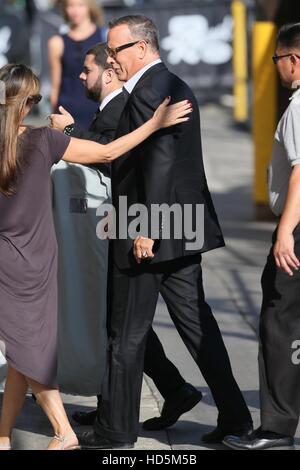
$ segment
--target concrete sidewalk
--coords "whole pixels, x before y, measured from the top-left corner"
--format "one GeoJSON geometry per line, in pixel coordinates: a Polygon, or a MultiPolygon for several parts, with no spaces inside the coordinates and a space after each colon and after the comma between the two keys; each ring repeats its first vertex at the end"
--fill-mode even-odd
{"type": "MultiPolygon", "coordinates": [[[[256,330],[261,299],[260,278],[269,248],[274,224],[255,222],[252,195],[253,161],[250,135],[236,130],[232,127],[231,112],[213,106],[205,106],[201,111],[202,121],[203,149],[208,180],[224,232],[227,246],[222,249],[203,255],[204,284],[207,300],[212,307],[222,332],[232,363],[234,373],[250,407],[255,425],[259,425],[259,407],[256,330]]],[[[160,300],[157,309],[154,325],[168,355],[181,371],[186,380],[194,384],[203,394],[203,400],[174,426],[168,430],[155,433],[141,430],[136,449],[158,450],[199,449],[224,449],[223,446],[203,446],[200,442],[201,435],[215,428],[217,413],[212,398],[207,386],[179,337],[170,319],[164,303],[160,300]]],[[[40,449],[45,448],[51,434],[51,428],[39,407],[28,397],[14,435],[14,446],[18,449],[40,449]]],[[[144,377],[140,422],[159,414],[162,404],[162,400],[150,379],[144,377]]],[[[80,409],[88,411],[95,405],[95,399],[89,398],[63,396],[69,416],[75,410],[80,409]]],[[[298,428],[296,443],[300,449],[300,429],[298,428]]]]}

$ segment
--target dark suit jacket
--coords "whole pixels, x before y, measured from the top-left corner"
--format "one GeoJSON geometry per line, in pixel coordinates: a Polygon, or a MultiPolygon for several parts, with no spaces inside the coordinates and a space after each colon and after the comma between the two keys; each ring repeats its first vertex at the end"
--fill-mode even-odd
{"type": "MultiPolygon", "coordinates": [[[[106,144],[114,140],[121,114],[126,103],[127,97],[122,91],[108,103],[102,111],[97,112],[88,131],[81,128],[75,124],[74,129],[72,133],[72,137],[95,141],[102,144],[106,144]]],[[[110,175],[110,164],[100,164],[95,166],[106,175],[110,175]]]]}
{"type": "MultiPolygon", "coordinates": [[[[187,250],[186,242],[192,241],[186,238],[185,233],[180,239],[176,239],[172,233],[169,240],[162,238],[164,220],[161,221],[155,244],[156,254],[151,263],[157,263],[214,249],[225,245],[207,183],[203,164],[200,127],[200,120],[198,104],[191,90],[181,79],[169,72],[164,64],[160,63],[152,67],[142,76],[128,99],[120,120],[116,137],[126,134],[137,128],[150,118],[155,110],[165,97],[171,96],[173,102],[188,99],[193,103],[193,112],[189,121],[182,124],[158,131],[135,149],[113,162],[112,171],[113,200],[118,213],[119,209],[119,196],[127,196],[128,206],[137,203],[143,204],[149,208],[154,204],[179,204],[182,209],[184,204],[191,204],[193,209],[193,224],[195,224],[195,212],[196,204],[202,204],[204,208],[204,243],[201,249],[187,250]]],[[[114,260],[120,268],[127,268],[135,264],[132,254],[133,239],[127,238],[113,241],[114,260]]],[[[128,218],[128,223],[136,217],[128,218]]]]}

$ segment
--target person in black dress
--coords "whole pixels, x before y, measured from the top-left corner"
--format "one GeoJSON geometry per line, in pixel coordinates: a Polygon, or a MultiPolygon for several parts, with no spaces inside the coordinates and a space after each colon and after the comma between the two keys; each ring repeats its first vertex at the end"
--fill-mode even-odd
{"type": "Polygon", "coordinates": [[[104,27],[103,14],[101,7],[93,0],[63,0],[62,5],[63,16],[70,28],[68,32],[60,35],[56,35],[50,38],[48,45],[49,62],[52,86],[50,97],[52,112],[57,112],[60,105],[69,111],[76,119],[79,125],[87,130],[90,123],[90,117],[96,112],[97,108],[96,104],[85,96],[84,88],[79,78],[83,61],[87,50],[95,44],[106,40],[106,28],[104,27]]]}

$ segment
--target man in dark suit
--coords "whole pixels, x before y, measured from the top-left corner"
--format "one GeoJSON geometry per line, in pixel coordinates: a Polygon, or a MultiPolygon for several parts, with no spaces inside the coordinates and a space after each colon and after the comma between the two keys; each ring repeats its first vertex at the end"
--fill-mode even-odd
{"type": "MultiPolygon", "coordinates": [[[[120,197],[126,197],[128,206],[139,203],[148,209],[147,220],[141,220],[140,226],[144,231],[134,239],[121,235],[112,241],[113,255],[113,289],[114,293],[110,325],[110,351],[109,364],[103,384],[102,405],[97,417],[94,429],[79,436],[81,448],[90,449],[133,447],[137,437],[144,354],[147,335],[150,330],[159,294],[164,298],[171,316],[180,335],[203,375],[211,390],[219,412],[217,429],[202,439],[206,442],[220,442],[227,433],[242,434],[252,429],[252,420],[246,404],[233,376],[228,355],[217,324],[205,299],[202,282],[201,253],[224,246],[224,242],[206,180],[202,158],[199,114],[197,102],[189,87],[176,76],[170,73],[160,59],[157,29],[152,21],[142,16],[129,16],[111,22],[108,35],[108,62],[112,65],[120,80],[126,81],[125,88],[129,96],[120,120],[117,136],[123,135],[137,128],[149,118],[165,97],[170,96],[174,102],[189,98],[194,110],[190,120],[182,125],[158,132],[133,151],[120,158],[112,167],[113,200],[118,220],[123,216],[120,197]],[[197,205],[204,210],[204,218],[197,227],[197,232],[204,231],[204,240],[201,246],[191,243],[188,231],[179,237],[172,232],[177,222],[170,227],[166,211],[162,210],[159,227],[152,227],[151,232],[145,229],[157,204],[171,206],[175,204],[184,211],[184,204],[190,204],[192,211],[187,220],[193,228],[197,222],[197,205]],[[171,227],[171,237],[164,232],[171,227]]],[[[127,216],[127,230],[132,227],[133,217],[127,216]]],[[[124,227],[119,224],[117,233],[124,232],[124,227]]]]}
{"type": "MultiPolygon", "coordinates": [[[[88,97],[100,103],[100,107],[93,120],[89,131],[81,129],[74,121],[73,117],[65,110],[61,108],[62,115],[52,115],[52,126],[74,137],[92,140],[105,144],[114,140],[119,120],[126,103],[128,96],[122,89],[124,82],[119,80],[112,67],[107,64],[107,56],[104,43],[99,43],[87,52],[82,73],[80,77],[86,89],[86,93],[88,97]]],[[[175,423],[181,414],[193,408],[201,399],[202,395],[190,384],[186,383],[175,366],[169,361],[157,336],[151,327],[148,337],[144,366],[145,373],[151,377],[165,401],[161,417],[152,418],[144,422],[144,427],[149,430],[161,429],[175,423]]],[[[93,424],[97,414],[97,410],[88,413],[78,412],[74,413],[73,419],[81,425],[93,424]]],[[[96,166],[102,174],[110,175],[110,165],[101,164],[96,166]]],[[[113,294],[110,289],[111,283],[108,278],[108,310],[110,310],[110,304],[113,294]]],[[[98,409],[101,403],[101,396],[98,396],[98,409]]],[[[109,268],[109,278],[111,271],[109,268]]]]}

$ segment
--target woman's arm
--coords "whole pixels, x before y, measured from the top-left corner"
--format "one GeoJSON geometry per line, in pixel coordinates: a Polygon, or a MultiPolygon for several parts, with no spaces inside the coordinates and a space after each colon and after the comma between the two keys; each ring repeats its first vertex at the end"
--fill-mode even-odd
{"type": "Polygon", "coordinates": [[[185,122],[189,119],[186,115],[193,111],[191,105],[187,100],[168,106],[171,98],[167,98],[163,102],[157,109],[151,119],[134,131],[106,145],[96,144],[98,143],[80,139],[72,138],[62,160],[74,163],[93,164],[101,162],[110,162],[131,150],[145,140],[152,134],[158,130],[185,122]]]}
{"type": "Polygon", "coordinates": [[[51,81],[52,87],[51,89],[50,100],[52,111],[54,112],[56,108],[58,103],[58,99],[61,83],[62,67],[61,62],[61,58],[63,54],[64,50],[64,45],[63,41],[61,37],[56,35],[49,39],[48,44],[48,58],[50,70],[51,81]]]}

